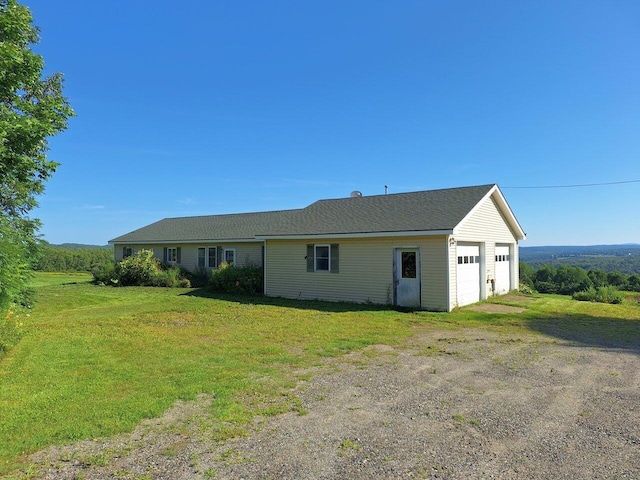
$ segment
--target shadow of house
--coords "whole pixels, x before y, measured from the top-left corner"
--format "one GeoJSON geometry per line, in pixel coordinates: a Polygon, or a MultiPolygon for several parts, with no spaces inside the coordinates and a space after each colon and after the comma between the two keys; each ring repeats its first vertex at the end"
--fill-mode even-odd
{"type": "Polygon", "coordinates": [[[590,316],[582,314],[562,314],[564,315],[539,318],[527,318],[524,324],[530,329],[540,333],[578,346],[596,348],[623,350],[640,355],[640,319],[626,319],[590,316]]]}
{"type": "Polygon", "coordinates": [[[295,309],[308,310],[315,310],[329,313],[390,311],[404,312],[411,311],[389,305],[369,304],[365,303],[345,302],[334,302],[318,300],[303,300],[289,299],[281,297],[273,297],[262,295],[247,295],[220,293],[214,292],[209,288],[203,287],[181,294],[183,296],[193,296],[201,298],[207,298],[232,302],[240,304],[251,305],[260,305],[284,307],[295,309]]]}

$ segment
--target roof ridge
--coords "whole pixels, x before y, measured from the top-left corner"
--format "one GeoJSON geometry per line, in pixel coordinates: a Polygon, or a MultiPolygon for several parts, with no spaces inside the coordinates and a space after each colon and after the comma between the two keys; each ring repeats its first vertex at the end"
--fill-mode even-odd
{"type": "Polygon", "coordinates": [[[295,209],[270,210],[262,211],[246,212],[213,214],[201,215],[181,216],[177,217],[166,217],[158,221],[168,220],[189,219],[200,219],[210,217],[227,217],[249,215],[259,215],[266,214],[283,213],[287,213],[296,212],[302,210],[300,207],[295,209]]]}
{"type": "Polygon", "coordinates": [[[343,197],[319,199],[312,203],[308,207],[316,204],[320,202],[336,201],[341,200],[362,199],[382,197],[387,197],[418,194],[436,192],[451,191],[478,188],[485,188],[488,190],[498,185],[495,183],[489,183],[491,184],[471,185],[459,187],[449,187],[433,189],[412,191],[405,192],[389,193],[370,195],[366,195],[354,197],[343,197]]]}

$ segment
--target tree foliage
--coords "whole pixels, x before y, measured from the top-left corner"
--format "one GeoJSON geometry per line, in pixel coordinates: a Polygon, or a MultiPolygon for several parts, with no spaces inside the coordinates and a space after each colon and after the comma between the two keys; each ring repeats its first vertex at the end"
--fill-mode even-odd
{"type": "Polygon", "coordinates": [[[47,244],[42,247],[39,255],[33,262],[33,269],[37,271],[56,272],[92,272],[97,269],[101,269],[114,264],[114,253],[112,248],[105,248],[101,247],[91,248],[64,248],[47,244]]]}
{"type": "Polygon", "coordinates": [[[586,270],[577,266],[563,265],[557,268],[551,265],[543,265],[536,271],[527,262],[520,262],[520,277],[521,283],[541,293],[557,293],[571,295],[577,292],[588,291],[592,293],[601,291],[608,295],[610,287],[615,289],[640,292],[640,275],[636,274],[630,275],[620,272],[607,272],[603,270],[586,270]]]}
{"type": "Polygon", "coordinates": [[[36,197],[44,191],[45,183],[55,171],[58,164],[47,158],[48,138],[66,130],[68,118],[75,114],[62,93],[62,75],[57,73],[49,76],[43,76],[44,60],[30,49],[39,41],[39,29],[33,25],[30,11],[15,0],[0,0],[0,321],[25,290],[30,271],[30,262],[38,248],[36,235],[41,223],[37,220],[29,217],[29,213],[37,204],[36,197]]]}

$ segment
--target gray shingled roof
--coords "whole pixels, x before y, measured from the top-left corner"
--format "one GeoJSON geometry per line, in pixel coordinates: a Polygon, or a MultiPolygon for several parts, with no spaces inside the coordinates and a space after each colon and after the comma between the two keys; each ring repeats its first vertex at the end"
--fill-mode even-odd
{"type": "Polygon", "coordinates": [[[141,242],[176,242],[181,241],[253,239],[257,236],[286,236],[377,233],[453,230],[463,219],[485,196],[495,185],[488,185],[373,196],[354,197],[318,201],[303,209],[267,212],[175,218],[165,219],[111,240],[112,243],[141,242]]]}

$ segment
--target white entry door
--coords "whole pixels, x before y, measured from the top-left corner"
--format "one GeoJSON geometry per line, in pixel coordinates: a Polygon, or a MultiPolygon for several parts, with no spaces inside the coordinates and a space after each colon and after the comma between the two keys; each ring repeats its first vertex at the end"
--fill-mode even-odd
{"type": "Polygon", "coordinates": [[[496,246],[495,251],[495,294],[501,294],[509,292],[511,289],[511,261],[508,244],[505,246],[496,246]]]}
{"type": "Polygon", "coordinates": [[[397,306],[408,307],[421,307],[421,287],[420,260],[419,249],[397,248],[395,251],[395,270],[394,274],[395,292],[395,302],[397,306]]]}
{"type": "Polygon", "coordinates": [[[463,306],[480,301],[480,245],[457,245],[457,306],[463,306]]]}

